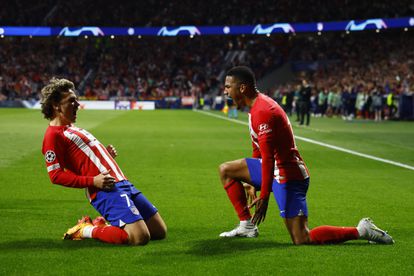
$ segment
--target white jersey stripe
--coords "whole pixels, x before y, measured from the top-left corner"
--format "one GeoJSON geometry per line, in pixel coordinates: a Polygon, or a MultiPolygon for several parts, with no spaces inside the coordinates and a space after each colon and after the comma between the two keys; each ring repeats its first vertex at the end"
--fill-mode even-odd
{"type": "Polygon", "coordinates": [[[80,137],[74,133],[71,133],[67,131],[64,131],[64,135],[78,146],[79,149],[82,150],[95,165],[99,170],[102,173],[108,170],[100,161],[99,159],[88,145],[86,145],[80,137]]]}
{"type": "Polygon", "coordinates": [[[52,171],[60,168],[60,164],[58,163],[56,163],[47,167],[47,171],[50,172],[52,171]]]}
{"type": "Polygon", "coordinates": [[[118,166],[113,163],[111,159],[103,148],[102,144],[98,144],[97,147],[97,148],[105,160],[111,168],[112,170],[116,175],[116,176],[120,182],[121,181],[125,179],[125,178],[122,172],[118,166]]]}

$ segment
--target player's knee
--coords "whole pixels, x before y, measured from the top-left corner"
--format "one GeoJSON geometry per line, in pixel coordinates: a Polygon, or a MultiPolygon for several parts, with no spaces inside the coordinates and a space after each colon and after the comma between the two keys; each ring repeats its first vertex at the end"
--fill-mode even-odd
{"type": "Polygon", "coordinates": [[[145,245],[149,242],[151,238],[150,234],[145,232],[140,232],[142,233],[134,233],[131,235],[129,235],[129,244],[132,245],[145,245]]]}
{"type": "Polygon", "coordinates": [[[128,234],[128,241],[130,245],[145,245],[150,241],[151,237],[149,230],[145,227],[141,226],[143,225],[137,224],[139,225],[133,225],[136,227],[130,228],[126,228],[125,230],[128,234]]]}
{"type": "Polygon", "coordinates": [[[166,238],[167,234],[167,227],[165,224],[161,226],[155,231],[151,232],[151,239],[154,240],[161,240],[166,238]]]}
{"type": "Polygon", "coordinates": [[[227,162],[220,164],[219,167],[219,174],[222,179],[226,179],[228,178],[228,174],[230,167],[229,163],[227,162]]]}
{"type": "Polygon", "coordinates": [[[292,242],[293,240],[294,245],[300,245],[309,244],[310,242],[309,236],[307,235],[297,235],[292,237],[292,242]]]}
{"type": "Polygon", "coordinates": [[[302,239],[298,238],[294,238],[292,239],[295,246],[296,245],[302,245],[307,243],[302,239]]]}

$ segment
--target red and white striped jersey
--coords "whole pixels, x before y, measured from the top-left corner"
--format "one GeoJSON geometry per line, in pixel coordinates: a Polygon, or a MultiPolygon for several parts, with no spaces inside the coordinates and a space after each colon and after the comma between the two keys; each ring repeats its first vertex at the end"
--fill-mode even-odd
{"type": "Polygon", "coordinates": [[[52,183],[75,188],[88,188],[87,192],[91,201],[95,198],[97,190],[93,184],[93,177],[106,171],[110,171],[110,175],[115,178],[116,183],[127,179],[115,161],[104,146],[91,134],[85,130],[71,125],[66,126],[49,126],[46,131],[43,142],[42,153],[44,154],[48,173],[52,183]]]}
{"type": "Polygon", "coordinates": [[[267,197],[270,193],[274,177],[280,183],[284,183],[291,180],[302,180],[309,177],[309,173],[307,168],[296,147],[292,129],[288,117],[281,107],[271,98],[259,92],[249,114],[249,126],[253,149],[253,158],[262,158],[262,188],[261,197],[267,197]]]}

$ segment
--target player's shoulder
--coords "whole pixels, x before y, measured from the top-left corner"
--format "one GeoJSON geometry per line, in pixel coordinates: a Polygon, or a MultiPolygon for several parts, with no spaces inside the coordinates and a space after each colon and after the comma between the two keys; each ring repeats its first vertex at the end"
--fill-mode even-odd
{"type": "Polygon", "coordinates": [[[67,127],[63,126],[48,126],[45,132],[44,139],[58,139],[58,138],[63,136],[65,134],[63,134],[67,127]]]}
{"type": "Polygon", "coordinates": [[[280,113],[281,107],[271,98],[261,93],[259,93],[255,102],[253,110],[256,115],[267,116],[273,116],[279,113],[280,113]]]}
{"type": "Polygon", "coordinates": [[[259,93],[257,97],[257,104],[259,108],[257,109],[262,110],[273,110],[278,107],[278,105],[276,101],[270,97],[264,94],[260,93],[259,93]]]}

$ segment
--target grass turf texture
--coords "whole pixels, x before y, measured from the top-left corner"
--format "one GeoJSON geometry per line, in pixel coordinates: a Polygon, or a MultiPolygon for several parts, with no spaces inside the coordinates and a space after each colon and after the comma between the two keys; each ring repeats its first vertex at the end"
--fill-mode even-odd
{"type": "MultiPolygon", "coordinates": [[[[414,224],[412,217],[414,192],[414,171],[351,155],[297,140],[298,147],[311,172],[311,182],[308,198],[311,228],[322,224],[355,226],[361,217],[371,216],[380,227],[389,231],[396,241],[394,246],[369,245],[366,241],[354,241],[341,245],[319,246],[293,246],[277,210],[275,202],[271,199],[266,220],[260,227],[260,236],[256,239],[220,239],[217,234],[232,229],[237,223],[237,218],[218,179],[217,168],[224,161],[250,156],[251,148],[247,127],[190,111],[79,111],[77,125],[89,130],[104,144],[113,143],[119,152],[117,159],[123,171],[129,178],[158,208],[168,226],[168,238],[163,241],[154,241],[144,247],[113,246],[93,240],[75,241],[61,241],[62,234],[83,215],[97,216],[96,211],[88,203],[82,190],[65,188],[50,183],[40,149],[47,122],[38,111],[19,109],[0,109],[0,173],[2,181],[0,188],[0,271],[0,275],[23,274],[220,274],[238,275],[313,274],[412,274],[414,250],[412,235],[414,224]]],[[[294,128],[294,133],[298,135],[414,166],[414,124],[407,122],[345,122],[339,119],[312,118],[311,127],[294,128]]],[[[242,114],[240,120],[246,121],[246,115],[242,114]]]]}

